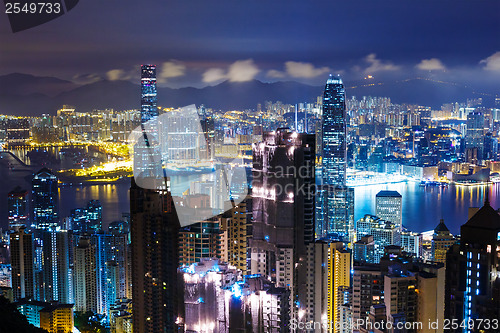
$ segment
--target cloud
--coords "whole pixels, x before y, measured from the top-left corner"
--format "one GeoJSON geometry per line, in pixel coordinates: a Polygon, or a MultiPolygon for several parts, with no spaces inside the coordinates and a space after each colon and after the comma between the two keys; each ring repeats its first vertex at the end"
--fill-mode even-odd
{"type": "Polygon", "coordinates": [[[106,76],[108,80],[112,81],[121,80],[125,80],[127,79],[127,75],[124,70],[120,69],[114,69],[107,72],[106,71],[106,76]]]}
{"type": "Polygon", "coordinates": [[[170,78],[179,77],[184,75],[186,70],[186,66],[176,61],[167,61],[162,64],[159,69],[160,69],[158,74],[157,72],[157,81],[160,83],[164,83],[170,78]]]}
{"type": "Polygon", "coordinates": [[[243,82],[252,80],[260,71],[251,58],[247,60],[243,60],[237,61],[231,65],[230,64],[229,70],[227,76],[230,82],[243,82]]]}
{"type": "Polygon", "coordinates": [[[285,63],[286,72],[292,77],[297,78],[314,78],[330,71],[330,68],[328,67],[315,68],[313,64],[304,62],[299,62],[289,61],[285,63]]]}
{"type": "Polygon", "coordinates": [[[71,80],[79,84],[90,84],[99,81],[103,79],[100,75],[93,73],[91,74],[80,74],[74,75],[71,80]]]}
{"type": "Polygon", "coordinates": [[[223,69],[217,68],[211,68],[209,69],[203,73],[203,82],[210,83],[226,79],[226,76],[223,69]]]}
{"type": "Polygon", "coordinates": [[[287,75],[284,72],[277,70],[272,69],[267,72],[266,76],[273,78],[283,78],[287,75]]]}
{"type": "Polygon", "coordinates": [[[260,71],[251,58],[246,60],[240,60],[235,62],[229,66],[227,72],[220,68],[211,68],[203,73],[203,82],[207,83],[211,83],[226,79],[232,82],[244,82],[252,80],[260,71]]]}
{"type": "Polygon", "coordinates": [[[376,58],[376,54],[372,52],[372,54],[367,55],[364,60],[371,65],[363,71],[366,73],[372,73],[380,71],[392,71],[399,70],[401,67],[394,64],[390,62],[383,63],[381,60],[376,58]]]}
{"type": "Polygon", "coordinates": [[[424,59],[418,64],[416,66],[418,69],[427,71],[431,71],[435,70],[442,71],[446,70],[446,68],[443,63],[439,59],[435,58],[430,58],[432,59],[424,59]]]}
{"type": "Polygon", "coordinates": [[[484,69],[490,71],[500,71],[500,50],[492,55],[480,61],[480,64],[485,64],[484,69]]]}

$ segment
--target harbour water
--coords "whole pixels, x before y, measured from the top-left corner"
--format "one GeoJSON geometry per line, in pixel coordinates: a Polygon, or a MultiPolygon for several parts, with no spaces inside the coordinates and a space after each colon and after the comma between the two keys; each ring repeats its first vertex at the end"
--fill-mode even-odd
{"type": "MultiPolygon", "coordinates": [[[[431,186],[422,187],[418,182],[409,182],[355,187],[355,220],[359,219],[365,214],[375,214],[375,196],[381,190],[397,190],[403,197],[403,224],[412,231],[421,232],[431,230],[438,224],[440,219],[444,218],[446,224],[453,234],[459,233],[460,226],[467,221],[468,207],[480,207],[484,203],[486,186],[467,186],[451,185],[447,187],[431,186]]],[[[129,212],[129,181],[109,184],[62,186],[59,191],[60,213],[61,218],[69,216],[71,209],[85,206],[89,200],[95,199],[100,200],[103,207],[103,225],[107,226],[110,222],[121,219],[122,213],[129,212]]],[[[7,193],[18,186],[31,191],[31,175],[41,167],[8,167],[14,163],[5,153],[0,160],[0,227],[7,228],[7,193]]],[[[489,199],[491,204],[495,209],[500,207],[500,187],[497,183],[489,186],[489,199]]]]}

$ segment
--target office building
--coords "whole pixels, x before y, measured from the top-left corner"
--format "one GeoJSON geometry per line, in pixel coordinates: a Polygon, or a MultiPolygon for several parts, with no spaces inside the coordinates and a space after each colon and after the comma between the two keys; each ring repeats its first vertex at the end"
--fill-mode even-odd
{"type": "Polygon", "coordinates": [[[346,187],[347,149],[347,118],[345,100],[345,89],[341,78],[330,75],[324,90],[322,105],[321,144],[321,153],[320,182],[317,187],[318,191],[316,205],[316,237],[347,242],[353,242],[351,237],[354,224],[354,189],[346,187]]]}
{"type": "Polygon", "coordinates": [[[322,141],[322,177],[324,185],[345,185],[346,179],[347,156],[346,143],[347,138],[346,121],[345,89],[341,78],[330,75],[325,87],[323,96],[322,141]]]}
{"type": "Polygon", "coordinates": [[[156,191],[140,188],[133,179],[130,191],[131,217],[132,281],[134,333],[154,333],[160,331],[172,332],[178,329],[182,329],[184,315],[183,304],[183,290],[182,281],[177,272],[179,264],[179,250],[178,243],[180,226],[170,192],[163,190],[156,191]]]}
{"type": "Polygon", "coordinates": [[[448,250],[456,241],[455,237],[454,237],[446,226],[442,218],[439,223],[434,230],[432,239],[431,248],[432,260],[435,262],[446,263],[446,254],[448,250]]]}
{"type": "Polygon", "coordinates": [[[28,191],[24,190],[17,186],[15,189],[8,193],[8,213],[9,227],[12,231],[16,227],[26,226],[28,221],[28,208],[27,201],[28,191]]]}
{"type": "Polygon", "coordinates": [[[373,236],[374,246],[374,250],[373,263],[379,263],[382,256],[384,255],[385,247],[391,245],[401,245],[401,234],[398,226],[390,221],[386,221],[376,216],[368,214],[356,222],[356,238],[359,239],[369,235],[373,236]]]}
{"type": "Polygon", "coordinates": [[[147,64],[141,66],[141,123],[145,123],[152,119],[156,118],[159,113],[157,107],[157,98],[156,75],[156,66],[154,65],[147,64]]]}
{"type": "Polygon", "coordinates": [[[401,231],[402,229],[402,196],[396,191],[384,191],[377,192],[376,199],[376,216],[384,220],[389,221],[393,223],[398,226],[401,231]]]}
{"type": "Polygon", "coordinates": [[[11,266],[12,272],[11,277],[13,292],[14,301],[25,298],[29,299],[34,297],[34,258],[33,235],[26,232],[24,227],[22,227],[10,234],[10,246],[11,266]]]}
{"type": "Polygon", "coordinates": [[[32,180],[32,200],[33,210],[32,225],[37,229],[41,229],[45,230],[57,227],[59,222],[58,219],[58,195],[58,179],[49,169],[43,168],[35,174],[32,180]]]}
{"type": "Polygon", "coordinates": [[[359,264],[366,263],[374,263],[374,258],[375,244],[373,236],[368,235],[363,237],[353,244],[353,258],[354,262],[359,264]]]}
{"type": "Polygon", "coordinates": [[[422,234],[406,230],[404,227],[401,233],[401,246],[405,252],[413,254],[416,258],[420,258],[423,254],[423,238],[422,234]]]}
{"type": "MultiPolygon", "coordinates": [[[[467,116],[467,129],[465,139],[465,147],[468,149],[472,149],[477,148],[477,158],[482,161],[483,155],[485,127],[485,118],[483,113],[478,111],[472,111],[467,116]]],[[[477,163],[477,161],[474,162],[477,163]]]]}

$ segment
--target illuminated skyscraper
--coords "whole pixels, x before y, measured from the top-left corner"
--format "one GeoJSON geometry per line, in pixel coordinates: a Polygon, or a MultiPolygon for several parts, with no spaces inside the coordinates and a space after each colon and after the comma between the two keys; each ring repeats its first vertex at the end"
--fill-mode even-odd
{"type": "Polygon", "coordinates": [[[485,118],[483,113],[474,111],[467,115],[467,129],[466,136],[465,140],[467,149],[477,148],[478,159],[483,159],[484,136],[485,132],[485,118]]]}
{"type": "Polygon", "coordinates": [[[346,147],[347,135],[347,119],[345,99],[345,89],[341,78],[330,75],[325,87],[322,106],[321,158],[320,176],[316,204],[316,237],[347,242],[352,241],[354,221],[354,189],[346,187],[347,151],[346,147]]]}
{"type": "Polygon", "coordinates": [[[330,75],[325,87],[323,98],[322,139],[322,176],[324,185],[335,185],[340,186],[345,185],[346,177],[347,154],[346,145],[347,134],[346,119],[345,91],[343,83],[341,78],[330,75]]]}
{"type": "Polygon", "coordinates": [[[8,193],[8,210],[9,228],[14,230],[14,227],[18,227],[26,225],[28,216],[27,201],[27,197],[28,193],[26,190],[22,190],[20,187],[16,187],[15,189],[8,193]]]}
{"type": "Polygon", "coordinates": [[[144,123],[158,116],[157,101],[156,73],[156,66],[148,64],[141,66],[141,122],[144,123]]]}
{"type": "Polygon", "coordinates": [[[32,223],[36,229],[46,229],[58,227],[58,179],[49,169],[44,168],[35,174],[32,180],[32,192],[33,214],[33,219],[32,223]]]}
{"type": "Polygon", "coordinates": [[[21,227],[10,235],[10,248],[11,256],[12,278],[12,284],[14,300],[18,300],[24,298],[34,298],[34,266],[33,250],[34,252],[33,243],[33,235],[25,232],[25,228],[21,227]]]}
{"type": "Polygon", "coordinates": [[[130,192],[131,215],[132,279],[133,318],[134,332],[139,333],[174,332],[181,328],[184,316],[182,279],[177,272],[179,264],[179,254],[178,241],[180,225],[170,191],[152,190],[140,188],[133,179],[130,192]]]}
{"type": "Polygon", "coordinates": [[[306,263],[307,253],[306,245],[314,241],[314,174],[315,142],[313,134],[308,134],[292,132],[288,129],[281,128],[274,132],[268,132],[264,134],[262,142],[253,145],[253,169],[252,206],[254,219],[252,224],[253,232],[249,246],[251,250],[251,274],[260,274],[274,282],[276,286],[288,288],[291,292],[291,299],[292,318],[305,320],[304,316],[300,317],[299,313],[305,313],[307,292],[306,283],[307,267],[306,263]]]}
{"type": "Polygon", "coordinates": [[[73,294],[72,269],[70,266],[70,240],[67,230],[51,230],[41,232],[41,239],[43,243],[43,276],[44,300],[48,302],[53,301],[58,301],[62,303],[74,304],[74,299],[73,294]]]}
{"type": "Polygon", "coordinates": [[[400,193],[396,191],[386,191],[384,190],[377,193],[376,198],[376,216],[384,220],[389,221],[393,223],[398,226],[401,231],[402,229],[402,197],[400,193]]]}

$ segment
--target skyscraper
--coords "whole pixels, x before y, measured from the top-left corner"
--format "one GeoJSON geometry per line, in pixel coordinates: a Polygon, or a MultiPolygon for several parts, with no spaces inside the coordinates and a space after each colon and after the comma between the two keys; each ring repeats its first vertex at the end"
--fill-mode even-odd
{"type": "Polygon", "coordinates": [[[274,282],[276,286],[288,288],[291,292],[291,299],[292,318],[305,320],[305,317],[300,318],[299,314],[305,311],[307,293],[306,282],[307,267],[306,262],[307,253],[306,245],[314,241],[314,174],[315,144],[314,135],[294,132],[284,128],[280,128],[276,131],[264,133],[262,142],[253,145],[253,176],[252,199],[253,215],[254,219],[252,224],[253,232],[249,246],[251,250],[251,274],[260,274],[274,282]]]}
{"type": "Polygon", "coordinates": [[[133,179],[130,191],[131,217],[132,276],[133,312],[134,333],[174,332],[182,326],[184,315],[182,278],[177,271],[179,264],[179,256],[178,239],[180,226],[170,192],[163,190],[156,191],[140,188],[133,179]]]}
{"type": "Polygon", "coordinates": [[[32,225],[37,229],[48,229],[58,227],[58,179],[49,169],[44,168],[35,174],[32,180],[32,192],[33,218],[32,225]]]}
{"type": "MultiPolygon", "coordinates": [[[[467,129],[465,141],[466,143],[466,148],[469,149],[477,148],[477,154],[478,159],[483,159],[484,138],[485,130],[484,131],[485,123],[485,119],[483,113],[476,111],[467,114],[467,129]]],[[[478,163],[475,160],[474,163],[478,163]]]]}
{"type": "Polygon", "coordinates": [[[141,123],[145,123],[153,118],[158,116],[157,101],[156,73],[156,66],[154,65],[147,64],[141,66],[141,123]]]}
{"type": "Polygon", "coordinates": [[[41,240],[43,243],[43,274],[44,300],[48,302],[53,301],[57,301],[61,303],[73,304],[74,301],[73,296],[72,269],[70,269],[70,245],[68,232],[64,230],[48,230],[41,232],[41,240]]]}
{"type": "Polygon", "coordinates": [[[485,321],[497,320],[500,316],[500,279],[498,273],[500,269],[500,214],[490,206],[488,199],[484,206],[475,213],[461,228],[461,236],[460,243],[452,246],[447,252],[446,260],[445,318],[459,322],[472,323],[473,329],[468,325],[462,332],[477,332],[484,329],[476,318],[485,321]]]}
{"type": "Polygon", "coordinates": [[[334,185],[340,186],[345,185],[346,177],[347,156],[346,143],[347,136],[346,117],[345,92],[344,86],[341,78],[330,75],[325,87],[323,98],[322,138],[322,172],[323,184],[334,185]]]}
{"type": "Polygon", "coordinates": [[[18,300],[24,298],[34,298],[34,276],[33,235],[25,232],[25,228],[21,227],[10,235],[10,246],[12,275],[12,284],[14,300],[18,300]]]}
{"type": "Polygon", "coordinates": [[[23,190],[18,186],[8,194],[8,210],[9,228],[13,229],[27,224],[28,213],[27,198],[28,192],[25,190],[23,190]]]}
{"type": "Polygon", "coordinates": [[[74,251],[74,273],[75,295],[75,311],[84,311],[82,312],[91,311],[97,314],[97,299],[96,276],[96,270],[95,249],[91,244],[89,237],[80,237],[77,245],[74,251]]]}
{"type": "Polygon", "coordinates": [[[396,191],[388,191],[384,190],[377,193],[376,198],[376,216],[384,220],[389,221],[397,225],[401,232],[402,229],[402,197],[400,193],[396,191]]]}
{"type": "Polygon", "coordinates": [[[348,242],[352,241],[352,232],[354,224],[354,189],[346,187],[347,148],[347,120],[344,85],[340,77],[330,75],[325,87],[322,106],[321,147],[321,160],[320,175],[316,205],[316,237],[348,242]]]}
{"type": "Polygon", "coordinates": [[[159,113],[157,107],[156,65],[141,65],[141,124],[142,130],[134,146],[134,174],[141,177],[140,184],[144,184],[148,181],[153,181],[147,188],[156,188],[155,182],[157,178],[161,178],[163,174],[161,170],[161,158],[159,140],[159,129],[157,120],[159,113]],[[148,122],[147,126],[143,125],[148,122]]]}

